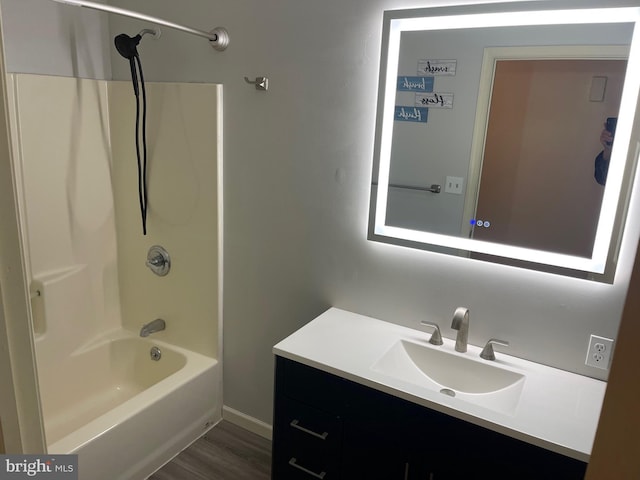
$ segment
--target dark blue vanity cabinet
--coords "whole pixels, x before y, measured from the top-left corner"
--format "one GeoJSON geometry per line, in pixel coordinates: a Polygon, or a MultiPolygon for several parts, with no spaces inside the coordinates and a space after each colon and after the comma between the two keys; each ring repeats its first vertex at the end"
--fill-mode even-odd
{"type": "Polygon", "coordinates": [[[583,479],[586,468],[585,463],[466,422],[293,361],[276,356],[272,480],[302,479],[385,480],[576,480],[583,479]]]}

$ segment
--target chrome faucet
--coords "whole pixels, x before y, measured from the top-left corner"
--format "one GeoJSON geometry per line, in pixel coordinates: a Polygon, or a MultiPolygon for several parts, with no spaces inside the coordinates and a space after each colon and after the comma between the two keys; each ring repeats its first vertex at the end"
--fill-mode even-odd
{"type": "Polygon", "coordinates": [[[158,318],[148,323],[143,325],[140,331],[140,337],[146,337],[153,333],[160,331],[165,330],[166,326],[166,322],[162,319],[158,318]]]}
{"type": "Polygon", "coordinates": [[[464,307],[458,307],[455,311],[452,321],[451,328],[458,331],[456,339],[455,350],[463,353],[467,351],[469,323],[469,310],[464,307]]]}

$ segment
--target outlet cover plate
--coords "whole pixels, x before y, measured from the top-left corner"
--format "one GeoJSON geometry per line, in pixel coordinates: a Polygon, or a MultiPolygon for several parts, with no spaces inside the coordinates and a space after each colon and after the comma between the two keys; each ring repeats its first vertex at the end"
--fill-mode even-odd
{"type": "Polygon", "coordinates": [[[591,335],[585,364],[592,367],[608,370],[609,368],[611,358],[613,351],[614,340],[596,335],[591,335]]]}
{"type": "Polygon", "coordinates": [[[446,193],[459,194],[463,194],[463,188],[464,178],[462,177],[446,176],[445,191],[446,193]]]}

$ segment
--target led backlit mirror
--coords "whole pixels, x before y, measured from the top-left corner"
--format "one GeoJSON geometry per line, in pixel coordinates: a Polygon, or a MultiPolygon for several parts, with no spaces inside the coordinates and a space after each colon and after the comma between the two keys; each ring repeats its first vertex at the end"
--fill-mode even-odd
{"type": "Polygon", "coordinates": [[[614,7],[544,11],[518,11],[525,7],[516,4],[391,11],[385,12],[370,217],[369,239],[597,280],[611,282],[637,155],[636,141],[629,147],[640,85],[640,73],[626,65],[637,65],[640,55],[636,27],[640,14],[639,7],[614,7]]]}

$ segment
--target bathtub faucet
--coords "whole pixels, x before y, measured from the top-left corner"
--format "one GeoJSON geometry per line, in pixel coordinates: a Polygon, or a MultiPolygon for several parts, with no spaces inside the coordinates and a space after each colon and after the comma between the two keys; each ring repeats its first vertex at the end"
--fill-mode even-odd
{"type": "Polygon", "coordinates": [[[166,322],[162,319],[156,319],[143,325],[140,331],[140,337],[146,337],[153,333],[160,331],[165,330],[166,326],[166,322]]]}

